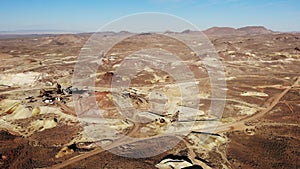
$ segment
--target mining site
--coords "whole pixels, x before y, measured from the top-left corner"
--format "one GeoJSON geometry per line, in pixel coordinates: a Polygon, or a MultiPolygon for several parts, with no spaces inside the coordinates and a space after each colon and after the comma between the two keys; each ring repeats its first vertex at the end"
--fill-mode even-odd
{"type": "MultiPolygon", "coordinates": [[[[93,33],[64,34],[0,35],[0,168],[5,169],[59,168],[70,169],[117,169],[121,168],[166,169],[234,169],[239,168],[248,169],[277,168],[296,169],[300,167],[300,33],[276,32],[261,26],[250,26],[241,28],[213,27],[202,32],[212,44],[224,68],[224,77],[216,80],[224,81],[226,85],[213,85],[208,69],[214,70],[214,65],[203,65],[203,59],[210,57],[195,53],[177,41],[166,37],[173,34],[187,38],[198,32],[188,30],[181,32],[147,33],[135,34],[128,32],[102,32],[97,35],[104,39],[103,43],[120,36],[129,35],[126,39],[116,44],[106,53],[99,54],[99,60],[85,58],[81,61],[79,57],[93,33]],[[191,85],[175,78],[166,71],[162,71],[159,67],[159,58],[152,59],[158,67],[154,68],[145,64],[136,67],[132,65],[139,55],[131,55],[133,52],[145,48],[159,48],[177,54],[193,76],[193,84],[191,85]],[[99,65],[93,76],[94,82],[93,89],[83,85],[73,86],[76,82],[75,76],[84,79],[90,78],[75,72],[75,66],[80,61],[88,65],[99,65]],[[217,117],[210,110],[214,99],[217,104],[225,104],[221,115],[217,117]],[[226,97],[215,99],[212,95],[214,86],[224,93],[226,97]],[[140,69],[129,77],[120,77],[121,74],[132,69],[140,69]],[[129,87],[123,89],[117,85],[130,81],[129,87]],[[127,103],[131,106],[126,110],[127,103]],[[193,89],[198,87],[199,91],[193,89]]],[[[169,60],[170,70],[182,76],[189,74],[177,66],[181,64],[169,60]]],[[[81,69],[89,70],[88,66],[81,69]]],[[[145,60],[151,56],[145,55],[145,60]]]]}

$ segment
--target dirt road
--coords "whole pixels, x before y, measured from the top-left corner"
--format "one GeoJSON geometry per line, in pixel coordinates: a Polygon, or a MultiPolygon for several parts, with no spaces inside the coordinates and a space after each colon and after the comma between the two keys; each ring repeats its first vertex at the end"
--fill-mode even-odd
{"type": "MultiPolygon", "coordinates": [[[[217,127],[214,131],[216,133],[224,132],[229,131],[235,129],[235,130],[244,129],[241,127],[245,127],[245,122],[257,119],[261,117],[274,108],[279,102],[283,96],[287,93],[293,88],[299,84],[300,78],[298,77],[292,85],[288,87],[282,92],[276,96],[273,97],[271,102],[268,106],[268,107],[260,111],[254,115],[243,119],[239,121],[228,124],[221,125],[217,127]]],[[[59,169],[67,166],[71,164],[84,159],[100,153],[106,150],[110,149],[126,144],[132,143],[136,141],[129,140],[126,138],[122,138],[111,144],[103,149],[102,148],[98,148],[89,152],[85,154],[80,155],[65,161],[59,164],[53,166],[48,168],[56,169],[59,169]]],[[[129,134],[126,136],[131,136],[138,131],[139,127],[140,127],[139,124],[133,123],[135,124],[133,128],[129,134]]],[[[204,132],[209,131],[215,128],[214,126],[214,128],[208,127],[210,128],[205,128],[200,131],[196,131],[199,132],[204,132]]],[[[156,137],[153,137],[149,138],[144,138],[138,141],[145,140],[146,140],[155,138],[156,137]]],[[[180,133],[171,133],[174,135],[180,135],[180,133]]],[[[158,135],[157,138],[162,137],[161,135],[158,135]]]]}

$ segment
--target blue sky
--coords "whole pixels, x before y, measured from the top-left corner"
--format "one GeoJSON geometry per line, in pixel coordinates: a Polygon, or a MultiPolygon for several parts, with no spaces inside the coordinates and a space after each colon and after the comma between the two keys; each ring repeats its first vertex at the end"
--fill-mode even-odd
{"type": "Polygon", "coordinates": [[[178,16],[187,20],[194,24],[201,29],[205,29],[214,26],[241,27],[251,25],[263,25],[270,29],[278,31],[300,31],[300,0],[0,0],[0,31],[25,30],[37,30],[50,29],[80,31],[95,31],[106,23],[126,15],[143,12],[160,12],[167,13],[178,16]]]}

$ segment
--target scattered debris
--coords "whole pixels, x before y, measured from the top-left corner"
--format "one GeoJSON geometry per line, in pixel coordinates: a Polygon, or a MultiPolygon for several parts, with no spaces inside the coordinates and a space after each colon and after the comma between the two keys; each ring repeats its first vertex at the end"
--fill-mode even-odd
{"type": "Polygon", "coordinates": [[[47,104],[53,104],[56,102],[66,103],[66,97],[70,96],[72,94],[82,94],[86,92],[88,92],[88,90],[80,90],[77,88],[72,88],[72,86],[66,87],[68,88],[63,89],[60,84],[57,83],[55,88],[49,90],[41,89],[40,92],[40,97],[44,98],[43,99],[43,102],[47,104]]]}
{"type": "Polygon", "coordinates": [[[38,100],[36,99],[32,96],[31,96],[24,99],[28,100],[29,103],[36,102],[38,100]]]}

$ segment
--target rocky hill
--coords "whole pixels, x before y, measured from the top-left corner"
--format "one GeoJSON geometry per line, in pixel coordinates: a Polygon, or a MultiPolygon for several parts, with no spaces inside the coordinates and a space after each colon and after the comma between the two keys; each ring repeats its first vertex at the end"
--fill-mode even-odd
{"type": "Polygon", "coordinates": [[[237,36],[252,35],[267,34],[274,33],[274,32],[262,26],[248,26],[240,28],[237,29],[229,27],[213,27],[208,29],[204,31],[203,31],[206,35],[213,36],[237,36]]]}

